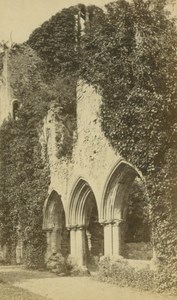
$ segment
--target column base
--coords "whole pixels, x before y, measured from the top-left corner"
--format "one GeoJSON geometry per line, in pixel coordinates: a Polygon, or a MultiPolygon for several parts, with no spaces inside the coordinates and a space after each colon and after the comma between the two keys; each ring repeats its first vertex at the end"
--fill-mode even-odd
{"type": "Polygon", "coordinates": [[[125,259],[122,255],[113,255],[111,258],[111,260],[116,261],[122,260],[121,261],[125,259]]]}
{"type": "Polygon", "coordinates": [[[80,226],[76,225],[78,226],[73,226],[67,229],[71,230],[70,231],[70,243],[71,252],[70,257],[77,263],[75,264],[81,267],[85,267],[86,263],[86,259],[85,238],[86,233],[85,232],[85,226],[83,225],[80,226]]]}
{"type": "Polygon", "coordinates": [[[72,275],[77,275],[88,276],[90,273],[86,265],[80,265],[78,260],[77,258],[70,255],[68,258],[68,260],[67,260],[69,265],[71,266],[71,271],[70,271],[72,275]]]}

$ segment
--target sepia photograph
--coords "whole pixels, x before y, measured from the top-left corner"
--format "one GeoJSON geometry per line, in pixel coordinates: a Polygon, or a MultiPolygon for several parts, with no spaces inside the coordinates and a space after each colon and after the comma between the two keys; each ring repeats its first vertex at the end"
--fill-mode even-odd
{"type": "Polygon", "coordinates": [[[177,0],[0,0],[0,269],[0,300],[177,300],[177,0]]]}

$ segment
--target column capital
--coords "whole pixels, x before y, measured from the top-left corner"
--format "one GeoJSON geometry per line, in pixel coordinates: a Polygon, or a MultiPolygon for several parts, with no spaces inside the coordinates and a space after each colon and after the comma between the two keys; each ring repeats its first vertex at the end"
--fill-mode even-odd
{"type": "Polygon", "coordinates": [[[113,226],[117,226],[126,222],[124,219],[115,219],[113,220],[106,220],[100,223],[102,226],[113,225],[113,226]]]}
{"type": "Polygon", "coordinates": [[[78,225],[69,225],[67,226],[67,230],[71,230],[70,231],[72,230],[75,231],[79,230],[83,230],[87,227],[84,225],[80,225],[76,224],[78,225]]]}
{"type": "Polygon", "coordinates": [[[77,226],[75,225],[68,225],[67,228],[67,230],[72,231],[70,230],[75,231],[77,230],[77,226]]]}
{"type": "Polygon", "coordinates": [[[77,224],[76,229],[81,231],[86,229],[86,225],[78,225],[77,224]]]}
{"type": "Polygon", "coordinates": [[[54,231],[58,232],[63,230],[61,229],[63,228],[56,226],[58,227],[54,227],[53,230],[54,231]]]}
{"type": "Polygon", "coordinates": [[[113,221],[111,220],[107,221],[109,220],[106,220],[100,223],[102,226],[112,225],[113,223],[113,221]]]}
{"type": "Polygon", "coordinates": [[[125,223],[126,221],[123,219],[117,219],[113,220],[113,226],[120,226],[120,225],[125,223]]]}

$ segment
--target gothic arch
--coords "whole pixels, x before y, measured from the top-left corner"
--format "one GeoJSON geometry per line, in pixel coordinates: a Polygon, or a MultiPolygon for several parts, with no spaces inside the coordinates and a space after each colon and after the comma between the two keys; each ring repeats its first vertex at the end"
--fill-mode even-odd
{"type": "Polygon", "coordinates": [[[68,217],[68,227],[70,230],[71,256],[75,258],[79,265],[93,265],[93,256],[99,256],[100,253],[103,253],[103,244],[104,240],[103,227],[99,223],[98,211],[98,207],[96,199],[92,189],[86,180],[82,178],[79,178],[74,186],[69,200],[68,217]]]}
{"type": "Polygon", "coordinates": [[[59,227],[60,217],[60,216],[63,212],[65,215],[65,212],[63,204],[61,198],[58,193],[54,190],[53,189],[49,196],[46,200],[44,204],[43,213],[43,229],[46,230],[55,227],[59,227]],[[56,217],[58,216],[59,218],[56,217]]]}
{"type": "Polygon", "coordinates": [[[55,255],[56,253],[60,253],[64,256],[67,256],[69,253],[69,233],[66,228],[66,218],[63,203],[62,204],[61,196],[54,190],[53,190],[47,200],[45,201],[43,213],[43,228],[46,232],[47,242],[47,247],[46,260],[50,259],[51,255],[55,255]]]}
{"type": "Polygon", "coordinates": [[[81,178],[79,178],[76,182],[71,193],[71,195],[69,199],[68,216],[68,225],[70,225],[74,226],[79,225],[77,226],[83,225],[87,226],[88,224],[87,216],[89,212],[92,208],[94,202],[97,204],[95,196],[92,189],[85,179],[81,178]]]}
{"type": "Polygon", "coordinates": [[[115,220],[120,220],[124,218],[124,213],[126,209],[126,203],[128,196],[130,188],[136,176],[142,178],[141,173],[133,166],[127,162],[123,160],[117,162],[111,170],[107,178],[103,192],[102,196],[101,205],[101,209],[100,218],[102,222],[109,222],[115,220]]]}
{"type": "MultiPolygon", "coordinates": [[[[143,189],[145,197],[146,195],[146,190],[145,181],[143,177],[139,171],[133,166],[124,160],[120,160],[112,169],[106,181],[105,186],[102,197],[101,204],[101,220],[104,225],[104,254],[117,257],[122,256],[130,258],[135,255],[134,246],[138,247],[139,251],[138,255],[142,253],[141,244],[142,240],[138,240],[139,238],[137,232],[138,229],[141,224],[136,222],[140,219],[136,212],[138,212],[138,206],[129,203],[140,203],[141,198],[142,194],[138,194],[139,198],[133,197],[135,191],[134,189],[136,184],[135,179],[139,177],[140,182],[142,182],[145,189],[143,189]],[[134,218],[127,218],[130,216],[129,211],[134,212],[134,218]],[[131,240],[130,237],[132,233],[137,238],[131,240]],[[135,231],[130,231],[130,227],[129,224],[131,224],[135,231]],[[127,223],[131,221],[132,223],[127,223]]],[[[149,256],[149,246],[146,244],[147,256],[149,256]]],[[[143,199],[146,201],[146,198],[143,199]]],[[[144,205],[142,208],[144,209],[144,205]]]]}

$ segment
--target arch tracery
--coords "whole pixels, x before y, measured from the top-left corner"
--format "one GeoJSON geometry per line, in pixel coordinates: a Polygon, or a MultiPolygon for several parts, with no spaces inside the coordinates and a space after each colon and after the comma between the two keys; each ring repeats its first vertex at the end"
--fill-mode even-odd
{"type": "Polygon", "coordinates": [[[43,228],[46,232],[47,240],[47,248],[46,259],[48,260],[53,255],[60,253],[64,256],[65,256],[70,253],[69,252],[69,236],[68,232],[66,228],[65,219],[65,213],[62,201],[60,195],[54,190],[53,190],[44,205],[44,209],[43,228]]]}
{"type": "MultiPolygon", "coordinates": [[[[70,237],[70,253],[72,257],[74,257],[79,265],[87,265],[89,258],[93,255],[99,256],[101,253],[105,255],[117,257],[122,256],[126,257],[125,255],[125,243],[133,243],[125,238],[125,228],[128,228],[127,223],[127,216],[128,206],[130,201],[129,196],[132,187],[136,178],[141,181],[144,182],[144,181],[140,172],[130,164],[125,161],[121,160],[114,166],[108,176],[102,196],[101,204],[98,210],[97,200],[91,187],[87,181],[83,178],[78,179],[71,192],[67,209],[67,226],[70,237]],[[101,218],[101,224],[98,222],[101,218]]],[[[58,222],[62,214],[65,214],[61,198],[56,191],[53,191],[46,202],[44,208],[44,229],[49,231],[54,229],[57,230],[61,228],[61,223],[58,222]]]]}
{"type": "Polygon", "coordinates": [[[105,186],[102,197],[101,204],[101,221],[104,222],[112,221],[115,219],[122,219],[122,209],[125,204],[130,187],[134,180],[136,176],[141,176],[139,172],[130,164],[124,161],[120,161],[114,166],[109,175],[105,184],[105,186]]]}
{"type": "MultiPolygon", "coordinates": [[[[104,254],[111,256],[125,256],[126,254],[125,247],[126,249],[125,240],[125,233],[128,227],[127,224],[127,213],[130,201],[129,196],[135,181],[135,178],[139,178],[143,182],[144,182],[143,178],[140,172],[134,167],[130,164],[125,161],[121,160],[114,166],[109,175],[106,182],[102,198],[101,205],[101,221],[104,225],[104,254]]],[[[137,226],[134,224],[135,228],[137,226]]]]}
{"type": "Polygon", "coordinates": [[[71,256],[75,257],[79,265],[86,265],[90,263],[93,255],[98,255],[101,251],[103,254],[103,230],[102,226],[98,222],[98,211],[97,202],[93,191],[88,183],[81,177],[76,183],[71,194],[68,211],[68,226],[70,230],[71,252],[71,256]]]}
{"type": "Polygon", "coordinates": [[[96,202],[96,200],[95,196],[90,186],[84,179],[80,178],[77,182],[75,186],[73,191],[72,191],[69,203],[68,216],[68,223],[69,227],[70,225],[74,226],[79,225],[77,226],[87,225],[86,218],[86,212],[88,212],[89,200],[91,204],[91,202],[94,198],[96,202]]]}

